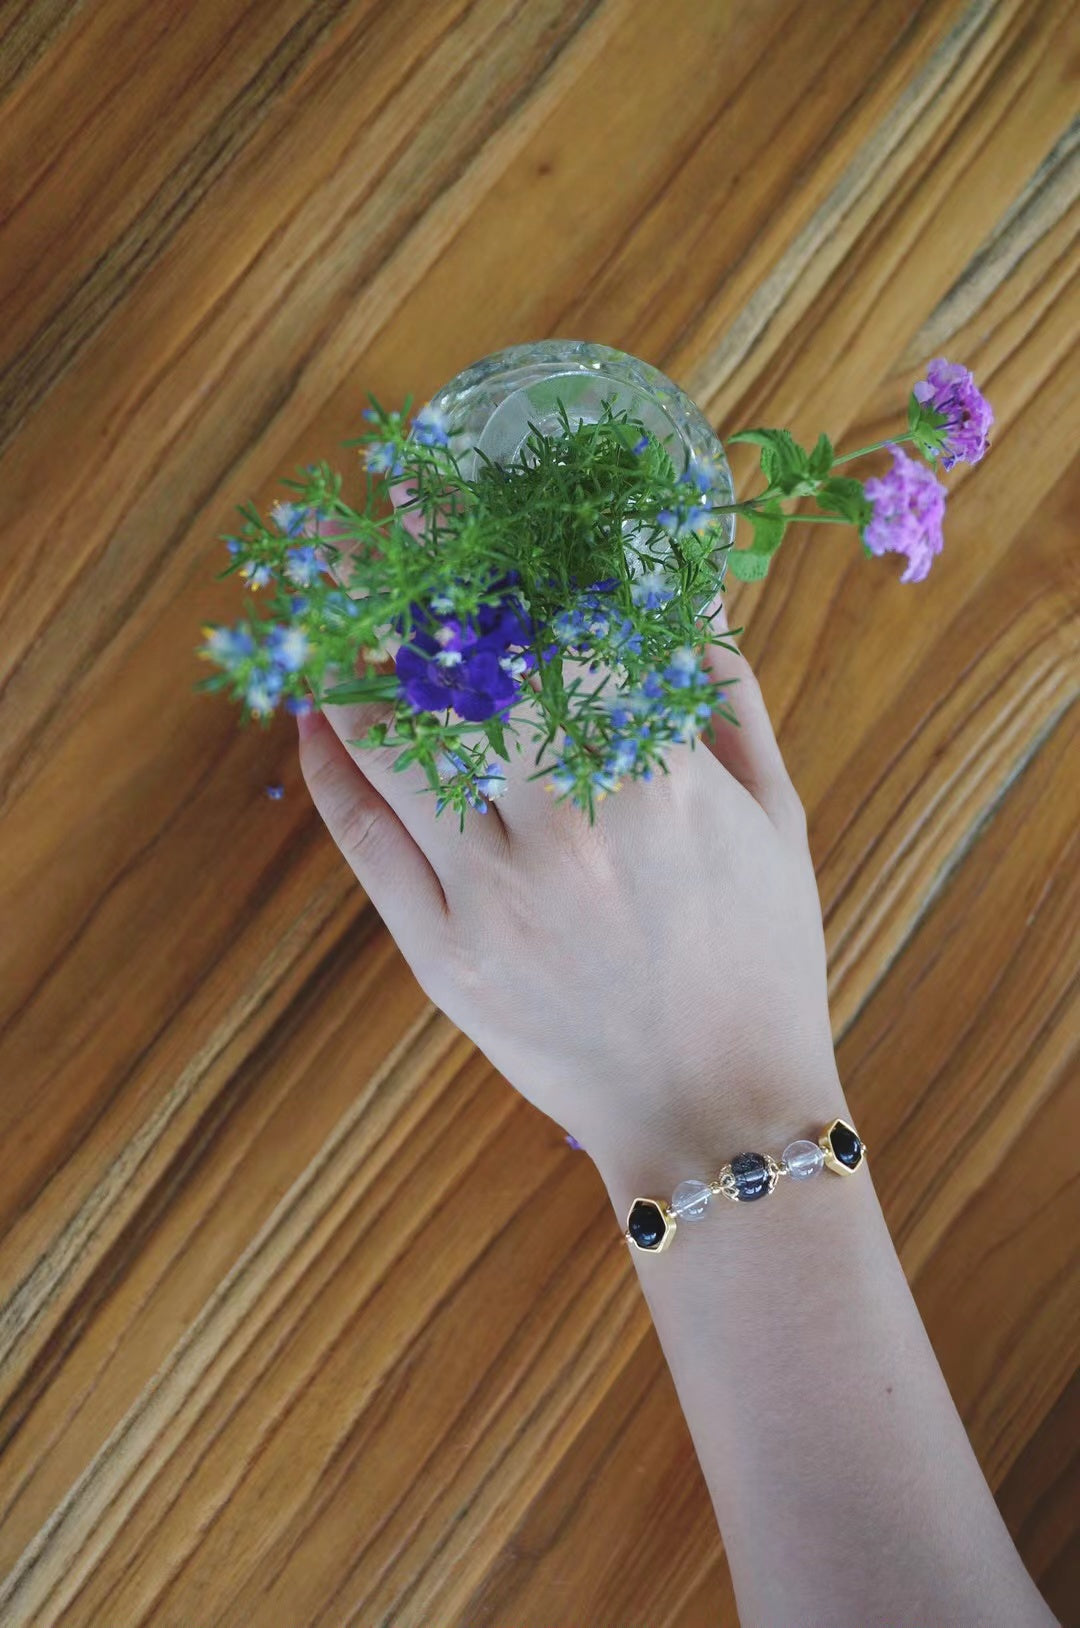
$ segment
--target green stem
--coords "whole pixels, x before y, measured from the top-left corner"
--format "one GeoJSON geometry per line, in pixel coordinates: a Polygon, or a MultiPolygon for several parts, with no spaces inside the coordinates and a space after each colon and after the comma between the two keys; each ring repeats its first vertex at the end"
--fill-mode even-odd
{"type": "Polygon", "coordinates": [[[785,517],[790,525],[806,523],[817,524],[832,524],[851,525],[855,522],[839,516],[835,517],[828,517],[798,514],[789,512],[785,517]]]}
{"type": "Polygon", "coordinates": [[[909,431],[866,446],[843,455],[833,460],[833,468],[860,457],[895,444],[913,439],[913,435],[909,431]]]}

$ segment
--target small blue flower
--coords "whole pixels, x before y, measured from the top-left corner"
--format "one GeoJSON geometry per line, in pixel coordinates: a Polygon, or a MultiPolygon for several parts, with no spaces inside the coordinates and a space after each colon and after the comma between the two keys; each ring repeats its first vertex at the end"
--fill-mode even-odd
{"type": "Polygon", "coordinates": [[[608,757],[606,766],[610,773],[617,776],[629,773],[636,763],[638,755],[638,743],[633,737],[627,736],[614,742],[608,757]]]}
{"type": "Polygon", "coordinates": [[[579,609],[559,611],[552,620],[551,630],[558,643],[566,647],[580,643],[585,631],[584,617],[579,609]]]}
{"type": "Polygon", "coordinates": [[[403,474],[403,466],[399,452],[392,442],[373,443],[366,448],[364,454],[366,465],[369,473],[396,476],[403,474]]]}
{"type": "Polygon", "coordinates": [[[565,794],[573,791],[577,783],[577,777],[573,769],[567,765],[563,759],[559,759],[553,767],[549,775],[549,781],[557,792],[565,794]]]}
{"type": "Polygon", "coordinates": [[[649,439],[647,435],[643,435],[634,445],[632,449],[633,453],[639,455],[643,453],[649,446],[649,439]]]}
{"type": "Polygon", "coordinates": [[[475,783],[477,791],[482,797],[494,800],[504,795],[508,789],[507,777],[499,763],[492,761],[487,764],[483,773],[477,776],[475,783]]]}
{"type": "Polygon", "coordinates": [[[726,478],[718,462],[707,454],[701,457],[692,459],[687,469],[681,478],[681,482],[692,485],[702,494],[719,489],[724,490],[727,485],[726,478]]]}
{"type": "Polygon", "coordinates": [[[672,652],[669,664],[663,675],[666,681],[674,688],[690,688],[707,681],[696,651],[690,647],[682,647],[672,652]]]}
{"type": "Polygon", "coordinates": [[[676,510],[665,509],[658,512],[657,519],[660,525],[678,535],[689,533],[699,534],[710,526],[719,523],[713,510],[706,504],[697,504],[676,510]]]}
{"type": "Polygon", "coordinates": [[[309,601],[305,596],[295,595],[290,598],[289,604],[291,613],[295,616],[303,614],[308,608],[309,601]]]}
{"type": "Polygon", "coordinates": [[[412,430],[415,440],[425,446],[447,445],[449,438],[449,422],[445,413],[431,404],[427,404],[412,420],[412,430]]]}
{"type": "Polygon", "coordinates": [[[273,572],[268,564],[248,561],[241,568],[240,574],[252,590],[257,590],[268,585],[273,579],[273,572]]]}
{"type": "Polygon", "coordinates": [[[310,643],[302,628],[281,626],[272,627],[266,642],[266,651],[273,663],[287,673],[299,671],[307,658],[310,643]]]}
{"type": "Polygon", "coordinates": [[[235,558],[243,553],[245,545],[238,539],[230,537],[226,541],[226,547],[229,554],[235,558]]]}
{"type": "Polygon", "coordinates": [[[317,581],[321,568],[315,549],[311,544],[288,551],[285,567],[285,576],[294,585],[302,587],[310,587],[317,581]]]}
{"type": "Polygon", "coordinates": [[[285,536],[294,537],[302,534],[307,518],[307,511],[303,506],[288,502],[278,502],[271,508],[270,517],[273,522],[285,536]]]}
{"type": "Polygon", "coordinates": [[[204,643],[200,650],[202,656],[226,668],[231,668],[252,655],[255,647],[250,635],[240,628],[232,629],[222,626],[211,625],[204,628],[204,643]]]}
{"type": "Polygon", "coordinates": [[[637,578],[631,585],[631,596],[634,603],[648,610],[657,609],[672,599],[676,591],[676,584],[661,568],[656,567],[637,578]]]}
{"type": "Polygon", "coordinates": [[[288,713],[297,717],[310,715],[314,710],[314,704],[310,698],[306,696],[286,698],[285,708],[288,713]]]}
{"type": "Polygon", "coordinates": [[[264,788],[266,797],[273,801],[279,801],[283,799],[285,794],[283,785],[279,784],[269,784],[264,788]]]}
{"type": "Polygon", "coordinates": [[[281,678],[274,670],[252,674],[245,693],[245,701],[250,711],[254,716],[267,717],[273,713],[280,695],[281,685],[281,678]]]}

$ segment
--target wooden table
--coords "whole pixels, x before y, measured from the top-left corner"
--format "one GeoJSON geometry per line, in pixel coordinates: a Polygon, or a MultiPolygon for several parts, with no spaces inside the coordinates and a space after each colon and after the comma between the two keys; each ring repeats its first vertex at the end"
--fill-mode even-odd
{"type": "Polygon", "coordinates": [[[689,1628],[735,1621],[723,1552],[682,1417],[598,1175],[427,1003],[311,810],[298,774],[292,723],[241,732],[229,707],[193,694],[199,624],[234,614],[219,537],[241,499],[272,500],[278,477],[357,433],[364,396],[423,398],[474,357],[546,334],[593,338],[649,358],[681,383],[719,426],[776,421],[859,444],[887,432],[925,360],[941,352],[974,367],[998,413],[986,464],[952,475],[946,551],[922,588],[899,585],[897,561],[868,564],[847,534],[798,533],[765,586],[737,590],[736,607],[807,809],[826,916],[839,1064],[904,1262],[953,1392],[1028,1565],[1060,1613],[1080,1599],[1075,1545],[1078,1300],[1068,1269],[1077,1227],[1077,716],[1076,436],[1077,8],[1063,0],[956,3],[634,0],[190,0],[187,5],[41,0],[0,12],[0,192],[2,617],[0,1035],[0,1620],[8,1624],[447,1628],[689,1628]]]}

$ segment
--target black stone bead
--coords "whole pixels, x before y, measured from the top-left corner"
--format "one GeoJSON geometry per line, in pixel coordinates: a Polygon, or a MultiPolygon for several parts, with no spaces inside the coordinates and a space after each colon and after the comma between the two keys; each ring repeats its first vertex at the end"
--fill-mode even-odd
{"type": "Polygon", "coordinates": [[[653,1201],[639,1199],[632,1207],[628,1220],[628,1230],[635,1243],[640,1247],[646,1249],[656,1249],[663,1240],[666,1230],[666,1222],[658,1204],[653,1201]]]}
{"type": "Polygon", "coordinates": [[[771,1191],[771,1179],[767,1162],[759,1153],[746,1152],[731,1160],[731,1170],[735,1183],[737,1199],[742,1202],[756,1201],[771,1191]]]}
{"type": "Polygon", "coordinates": [[[839,1122],[832,1127],[829,1138],[833,1153],[838,1162],[851,1170],[857,1169],[863,1159],[863,1147],[859,1138],[852,1128],[843,1122],[839,1122]]]}

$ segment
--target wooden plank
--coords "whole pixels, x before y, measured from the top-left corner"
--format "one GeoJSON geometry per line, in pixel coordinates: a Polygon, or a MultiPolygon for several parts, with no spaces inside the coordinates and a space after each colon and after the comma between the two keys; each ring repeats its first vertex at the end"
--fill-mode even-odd
{"type": "Polygon", "coordinates": [[[0,538],[0,1302],[0,1617],[17,1624],[368,1623],[675,1625],[736,1620],[722,1550],[674,1393],[596,1173],[429,1005],[306,804],[290,727],[238,732],[228,709],[192,694],[199,623],[231,614],[232,590],[214,579],[233,505],[354,432],[362,394],[426,393],[476,355],[543,333],[587,335],[648,357],[686,385],[717,423],[785,421],[857,444],[881,437],[923,361],[942,350],[975,365],[998,411],[991,457],[952,478],[946,551],[920,591],[826,532],[795,538],[764,585],[731,592],[807,810],[824,907],[838,1056],[905,1266],[975,1446],[1029,1565],[1063,1615],[1076,1588],[1070,1428],[1080,1319],[1069,1245],[1075,1233],[1079,755],[1075,338],[1080,171],[1073,78],[1078,16],[1066,0],[800,7],[786,0],[640,7],[623,0],[201,3],[173,14],[105,0],[19,9],[0,25],[0,538]]]}

